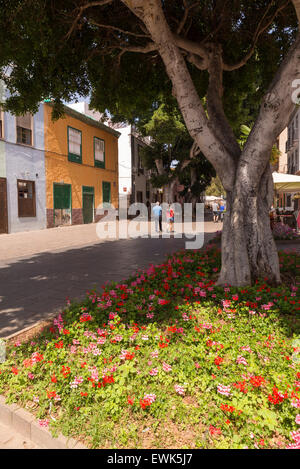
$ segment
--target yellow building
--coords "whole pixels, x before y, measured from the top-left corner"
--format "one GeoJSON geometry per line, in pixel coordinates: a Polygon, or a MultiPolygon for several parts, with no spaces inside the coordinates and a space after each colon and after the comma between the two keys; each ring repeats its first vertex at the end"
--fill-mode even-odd
{"type": "Polygon", "coordinates": [[[52,122],[51,116],[52,108],[51,104],[44,103],[44,108],[46,191],[47,227],[69,224],[91,223],[100,219],[101,215],[97,214],[97,208],[106,207],[111,204],[117,209],[118,205],[118,142],[119,132],[89,117],[66,106],[64,117],[52,122]]]}

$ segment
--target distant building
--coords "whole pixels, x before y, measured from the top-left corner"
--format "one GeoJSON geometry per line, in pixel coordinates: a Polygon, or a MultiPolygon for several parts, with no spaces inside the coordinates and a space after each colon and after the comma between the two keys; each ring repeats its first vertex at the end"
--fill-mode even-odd
{"type": "Polygon", "coordinates": [[[288,132],[286,144],[287,162],[287,172],[290,174],[300,174],[299,152],[299,148],[300,128],[299,124],[300,118],[300,110],[298,106],[294,112],[289,122],[288,127],[288,132]]]}
{"type": "MultiPolygon", "coordinates": [[[[112,205],[118,209],[118,142],[119,132],[65,106],[65,117],[53,122],[51,116],[52,108],[50,103],[41,103],[35,116],[28,113],[22,116],[15,116],[8,112],[0,111],[0,233],[8,233],[43,229],[63,225],[90,223],[98,220],[104,215],[97,211],[97,207],[112,205]]],[[[5,100],[5,89],[0,87],[1,101],[5,100]]]]}
{"type": "MultiPolygon", "coordinates": [[[[37,113],[33,116],[29,114],[17,117],[7,112],[0,111],[0,233],[8,233],[42,229],[46,227],[46,217],[45,204],[46,198],[44,144],[44,123],[43,104],[41,104],[37,113]]],[[[5,89],[1,87],[1,101],[5,100],[5,89]]]]}
{"type": "Polygon", "coordinates": [[[72,224],[90,223],[100,220],[101,216],[96,207],[113,205],[117,210],[118,206],[118,142],[119,132],[65,105],[65,117],[54,122],[51,118],[52,108],[50,104],[44,104],[45,134],[46,186],[46,193],[47,227],[72,224]]]}
{"type": "MultiPolygon", "coordinates": [[[[119,199],[127,199],[129,205],[135,202],[141,202],[147,205],[162,199],[162,194],[160,190],[153,188],[150,182],[151,175],[151,171],[145,169],[143,165],[141,154],[141,148],[150,143],[149,139],[141,137],[136,131],[133,125],[128,125],[124,123],[113,124],[110,120],[105,120],[105,124],[121,133],[118,144],[119,152],[118,168],[119,178],[119,199]]],[[[89,116],[98,121],[104,118],[101,113],[91,110],[87,102],[80,102],[69,106],[84,114],[89,116]]]]}
{"type": "MultiPolygon", "coordinates": [[[[280,135],[278,139],[279,148],[281,152],[278,170],[279,173],[285,173],[293,175],[300,175],[299,147],[300,131],[299,120],[300,122],[300,109],[297,107],[291,117],[288,126],[280,135]],[[285,141],[285,147],[283,145],[285,141]]],[[[277,196],[277,207],[297,211],[300,207],[299,193],[286,192],[282,191],[277,196]]]]}
{"type": "Polygon", "coordinates": [[[286,127],[281,133],[278,138],[277,141],[277,146],[280,152],[280,154],[278,162],[278,166],[276,169],[277,172],[282,173],[287,173],[288,171],[287,155],[286,150],[286,144],[287,140],[288,130],[286,127]]]}

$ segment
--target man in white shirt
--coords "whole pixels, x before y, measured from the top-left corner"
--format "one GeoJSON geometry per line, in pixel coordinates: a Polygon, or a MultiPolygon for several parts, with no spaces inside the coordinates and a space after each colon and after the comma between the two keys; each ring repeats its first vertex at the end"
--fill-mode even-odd
{"type": "Polygon", "coordinates": [[[217,203],[215,202],[212,203],[213,219],[214,223],[217,223],[219,214],[219,207],[217,203]]]}

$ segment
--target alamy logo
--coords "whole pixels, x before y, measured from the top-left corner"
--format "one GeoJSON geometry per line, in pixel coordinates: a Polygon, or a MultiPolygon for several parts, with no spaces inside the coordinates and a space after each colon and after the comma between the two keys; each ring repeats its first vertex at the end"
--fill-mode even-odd
{"type": "Polygon", "coordinates": [[[293,349],[294,351],[292,355],[292,359],[293,363],[298,364],[300,364],[300,337],[299,339],[295,339],[292,343],[293,349]]]}
{"type": "Polygon", "coordinates": [[[128,207],[127,200],[121,200],[118,211],[112,205],[108,206],[99,205],[96,211],[97,215],[103,216],[97,224],[96,231],[99,239],[124,239],[149,238],[158,238],[161,231],[163,238],[170,238],[172,234],[176,238],[185,238],[190,240],[185,242],[186,249],[200,249],[204,243],[204,203],[196,203],[194,214],[192,204],[188,203],[181,204],[177,203],[170,204],[163,203],[158,207],[156,203],[149,207],[142,203],[136,203],[132,204],[128,207]],[[157,215],[154,210],[155,206],[157,210],[157,215]]]}
{"type": "Polygon", "coordinates": [[[295,79],[292,83],[292,87],[295,88],[297,88],[293,92],[291,96],[292,100],[292,102],[298,105],[300,105],[300,79],[295,79]]]}
{"type": "Polygon", "coordinates": [[[1,339],[0,340],[0,363],[4,363],[6,359],[6,346],[5,342],[1,339]]]}

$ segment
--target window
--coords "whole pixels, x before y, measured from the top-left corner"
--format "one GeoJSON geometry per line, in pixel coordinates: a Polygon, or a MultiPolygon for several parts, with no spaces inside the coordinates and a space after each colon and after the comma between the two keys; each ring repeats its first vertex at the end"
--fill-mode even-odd
{"type": "Polygon", "coordinates": [[[17,142],[18,143],[28,145],[32,145],[32,115],[29,113],[24,114],[26,115],[16,117],[17,142]]]}
{"type": "Polygon", "coordinates": [[[71,127],[68,127],[68,157],[69,161],[80,163],[82,162],[82,134],[80,130],[75,129],[71,127]]]}
{"type": "Polygon", "coordinates": [[[95,166],[102,168],[105,168],[105,144],[104,140],[100,139],[101,138],[94,137],[94,156],[95,166]]]}
{"type": "Polygon", "coordinates": [[[18,200],[18,217],[36,217],[36,211],[35,188],[35,184],[33,181],[17,180],[18,200]]]}
{"type": "Polygon", "coordinates": [[[138,170],[139,170],[143,169],[142,164],[142,148],[144,148],[140,145],[138,145],[137,150],[138,155],[137,164],[138,170]]]}

